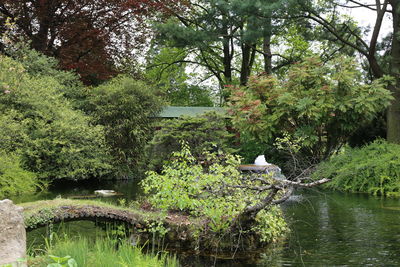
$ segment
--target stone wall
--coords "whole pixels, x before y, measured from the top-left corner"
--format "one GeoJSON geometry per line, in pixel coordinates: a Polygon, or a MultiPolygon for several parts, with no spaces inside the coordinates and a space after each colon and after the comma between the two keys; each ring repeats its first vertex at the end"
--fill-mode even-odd
{"type": "Polygon", "coordinates": [[[0,266],[2,265],[11,264],[11,266],[26,266],[23,259],[26,259],[26,234],[23,215],[23,208],[17,206],[13,204],[11,200],[6,199],[0,201],[0,266]]]}

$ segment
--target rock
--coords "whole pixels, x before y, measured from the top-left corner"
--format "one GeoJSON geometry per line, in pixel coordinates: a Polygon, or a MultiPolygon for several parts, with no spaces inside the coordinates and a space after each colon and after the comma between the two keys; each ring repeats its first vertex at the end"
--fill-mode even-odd
{"type": "Polygon", "coordinates": [[[17,206],[13,204],[11,200],[6,199],[0,201],[0,266],[7,264],[13,266],[26,266],[26,234],[23,215],[23,208],[17,206]]]}

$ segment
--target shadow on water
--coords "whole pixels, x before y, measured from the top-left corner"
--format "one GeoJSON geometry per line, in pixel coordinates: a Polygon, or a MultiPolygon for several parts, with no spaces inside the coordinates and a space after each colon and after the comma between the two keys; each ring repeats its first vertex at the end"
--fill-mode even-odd
{"type": "MultiPolygon", "coordinates": [[[[334,265],[347,266],[400,266],[400,200],[378,198],[363,194],[350,194],[312,190],[307,190],[298,193],[282,206],[286,219],[290,226],[291,232],[283,246],[263,252],[243,255],[237,254],[235,259],[223,258],[218,259],[209,255],[197,255],[181,251],[176,251],[182,266],[330,266],[334,265]]],[[[26,196],[13,200],[17,202],[32,201],[42,199],[51,199],[57,196],[67,197],[79,195],[91,195],[96,189],[111,189],[124,194],[123,198],[129,201],[134,199],[139,194],[137,181],[100,181],[96,180],[76,183],[68,182],[56,183],[48,191],[35,196],[26,196]]],[[[99,230],[94,223],[85,221],[65,223],[74,234],[97,235],[99,230]]],[[[42,229],[28,234],[28,246],[32,247],[35,242],[45,235],[46,231],[42,229]]]]}

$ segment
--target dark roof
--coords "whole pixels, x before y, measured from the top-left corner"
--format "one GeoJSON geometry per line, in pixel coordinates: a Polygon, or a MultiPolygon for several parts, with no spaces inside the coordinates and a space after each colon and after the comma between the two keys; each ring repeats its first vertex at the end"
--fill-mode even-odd
{"type": "Polygon", "coordinates": [[[211,112],[214,111],[214,112],[226,115],[226,112],[224,108],[218,107],[186,107],[168,106],[163,109],[156,117],[163,118],[177,118],[181,116],[195,116],[200,115],[207,112],[211,112]]]}

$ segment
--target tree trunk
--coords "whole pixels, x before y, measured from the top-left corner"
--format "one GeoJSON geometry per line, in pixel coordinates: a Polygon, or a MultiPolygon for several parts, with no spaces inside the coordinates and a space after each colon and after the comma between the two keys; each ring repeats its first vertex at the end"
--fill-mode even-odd
{"type": "Polygon", "coordinates": [[[252,50],[250,45],[246,43],[244,43],[241,45],[242,53],[242,58],[240,76],[240,83],[241,85],[245,85],[247,84],[250,65],[251,55],[251,50],[252,50]]]}
{"type": "Polygon", "coordinates": [[[223,40],[223,64],[224,70],[223,72],[226,84],[231,84],[232,80],[232,60],[230,44],[232,36],[231,38],[229,35],[228,28],[228,24],[224,24],[222,28],[223,40]]]}
{"type": "Polygon", "coordinates": [[[400,144],[400,9],[400,0],[393,0],[389,2],[392,6],[393,14],[393,35],[391,55],[390,69],[390,73],[395,79],[395,85],[389,87],[389,88],[393,94],[394,99],[388,109],[387,114],[387,138],[388,142],[400,144]]]}
{"type": "Polygon", "coordinates": [[[265,73],[269,75],[270,74],[272,73],[272,61],[271,42],[271,36],[272,34],[270,28],[271,30],[271,19],[269,18],[266,23],[267,30],[265,34],[264,33],[263,46],[264,68],[265,73]]]}

